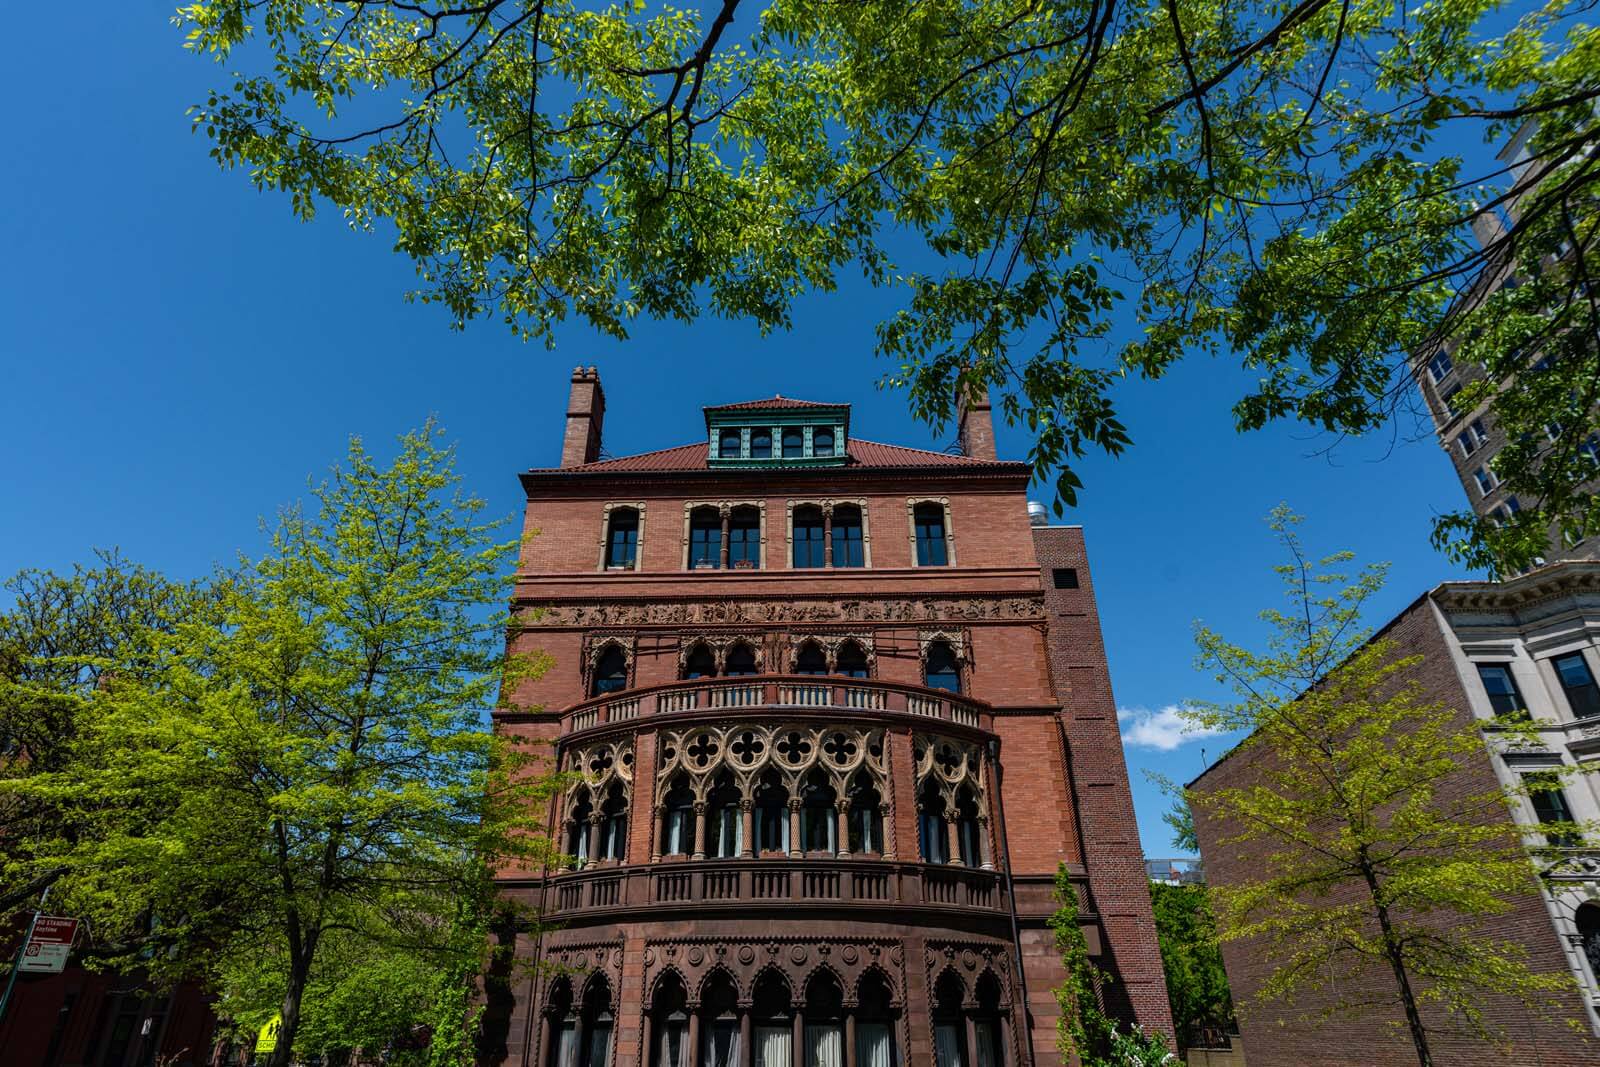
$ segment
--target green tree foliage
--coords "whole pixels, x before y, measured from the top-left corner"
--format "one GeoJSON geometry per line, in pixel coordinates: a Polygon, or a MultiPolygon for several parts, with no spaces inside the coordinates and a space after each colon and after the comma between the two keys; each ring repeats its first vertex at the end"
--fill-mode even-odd
{"type": "Polygon", "coordinates": [[[1204,1030],[1224,1030],[1233,1019],[1232,1001],[1206,885],[1151,884],[1152,904],[1174,1025],[1182,1045],[1204,1030]]]}
{"type": "Polygon", "coordinates": [[[1104,988],[1115,979],[1092,963],[1079,921],[1078,896],[1064,865],[1057,871],[1054,894],[1058,909],[1046,920],[1053,933],[1067,979],[1053,991],[1061,1012],[1058,1021],[1058,1046],[1066,1064],[1075,1061],[1082,1067],[1169,1067],[1177,1061],[1160,1034],[1146,1034],[1136,1025],[1125,1031],[1103,1009],[1104,988]]]}
{"type": "Polygon", "coordinates": [[[497,313],[523,336],[546,340],[569,314],[620,337],[638,315],[689,319],[706,312],[782,328],[805,289],[831,289],[846,270],[893,289],[899,305],[880,326],[878,346],[920,416],[944,423],[956,392],[995,385],[1001,412],[1033,434],[1032,462],[1070,504],[1079,485],[1073,461],[1090,447],[1118,453],[1130,442],[1112,395],[1120,378],[1158,379],[1187,354],[1228,353],[1247,373],[1232,414],[1243,429],[1290,417],[1336,433],[1366,433],[1414,398],[1405,356],[1443,342],[1499,380],[1540,348],[1554,357],[1536,385],[1497,399],[1494,414],[1514,442],[1494,463],[1528,516],[1504,531],[1459,515],[1439,526],[1439,541],[1475,561],[1525,562],[1547,517],[1587,530],[1596,514],[1581,447],[1596,399],[1597,309],[1587,298],[1600,40],[1579,0],[1509,7],[1493,0],[1302,0],[1292,3],[1070,0],[731,0],[676,8],[647,0],[601,5],[570,1],[194,0],[175,16],[190,48],[237,71],[192,111],[218,162],[288,195],[301,218],[331,204],[354,229],[382,229],[417,266],[421,299],[444,303],[456,321],[497,313]],[[1536,119],[1512,227],[1483,250],[1467,230],[1479,209],[1510,206],[1508,170],[1461,147],[1501,140],[1536,119]],[[1532,284],[1487,301],[1457,300],[1480,270],[1512,267],[1532,284]]]}
{"type": "Polygon", "coordinates": [[[6,796],[58,806],[82,832],[30,841],[27,869],[60,871],[51,905],[89,918],[100,935],[135,931],[171,950],[127,957],[160,973],[198,977],[216,987],[239,1024],[282,1015],[282,1039],[264,1067],[285,1067],[293,1054],[403,1034],[442,1004],[465,1008],[457,990],[482,957],[492,894],[487,871],[504,861],[537,862],[547,847],[534,816],[553,779],[489,729],[487,713],[498,691],[543,664],[505,660],[507,573],[516,548],[479,516],[484,503],[461,493],[452,455],[431,425],[402,438],[394,463],[383,468],[354,440],[346,467],[312,489],[315,511],[283,510],[261,559],[246,561],[166,627],[143,630],[129,671],[114,654],[84,699],[73,756],[58,768],[2,782],[6,796]]]}
{"type": "Polygon", "coordinates": [[[1237,692],[1237,703],[1200,705],[1194,715],[1208,727],[1251,731],[1228,758],[1250,761],[1252,776],[1240,785],[1188,791],[1197,819],[1214,824],[1219,851],[1242,851],[1252,858],[1243,881],[1212,889],[1222,939],[1244,939],[1272,967],[1254,1006],[1263,1012],[1315,993],[1323,1015],[1371,1010],[1369,977],[1385,980],[1421,1065],[1431,1065],[1430,1038],[1437,1026],[1492,1041],[1503,1036],[1484,1009],[1497,995],[1516,998],[1535,1010],[1552,1010],[1561,995],[1575,993],[1571,974],[1532,971],[1522,946],[1498,934],[1497,921],[1517,898],[1538,892],[1537,872],[1528,845],[1510,823],[1506,791],[1460,789],[1463,763],[1485,759],[1485,739],[1467,714],[1427,699],[1415,674],[1421,657],[1400,655],[1392,639],[1370,637],[1359,621],[1363,606],[1381,588],[1385,567],[1374,564],[1353,577],[1339,570],[1352,559],[1346,552],[1315,561],[1307,555],[1295,529],[1299,518],[1280,506],[1270,523],[1289,560],[1273,569],[1284,579],[1287,605],[1261,613],[1270,635],[1259,652],[1232,644],[1204,626],[1198,627],[1199,664],[1237,692]]]}

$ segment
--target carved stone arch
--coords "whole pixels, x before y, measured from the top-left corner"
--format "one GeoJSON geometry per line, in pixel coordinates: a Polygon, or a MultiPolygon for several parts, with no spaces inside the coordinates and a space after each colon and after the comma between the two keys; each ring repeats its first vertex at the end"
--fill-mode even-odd
{"type": "Polygon", "coordinates": [[[962,990],[961,1007],[966,1010],[975,1004],[975,996],[973,987],[964,977],[954,959],[947,959],[941,962],[934,960],[930,968],[928,986],[928,1000],[931,1020],[933,1006],[936,1002],[938,987],[946,974],[951,975],[962,990]]]}
{"type": "Polygon", "coordinates": [[[602,797],[609,793],[613,784],[620,784],[625,801],[631,805],[632,799],[634,744],[631,736],[614,741],[598,741],[570,751],[568,755],[568,769],[577,774],[579,779],[569,790],[569,796],[575,795],[579,787],[586,787],[597,805],[602,797]]]}
{"type": "Polygon", "coordinates": [[[833,654],[826,639],[820,635],[802,633],[791,636],[787,656],[788,673],[798,673],[798,663],[801,652],[807,644],[814,644],[822,654],[830,672],[834,666],[833,654]]]}
{"type": "Polygon", "coordinates": [[[685,993],[686,1002],[693,1003],[697,988],[689,982],[686,976],[676,963],[665,963],[650,980],[648,992],[644,1002],[644,1007],[647,1012],[652,1008],[663,984],[670,979],[676,979],[685,993]]]}
{"type": "Polygon", "coordinates": [[[1005,975],[995,968],[992,961],[986,961],[975,975],[972,985],[973,999],[977,1003],[978,991],[985,977],[991,979],[995,984],[998,991],[997,1010],[1008,1013],[1012,1008],[1012,992],[1005,975]]]}
{"type": "Polygon", "coordinates": [[[616,501],[603,504],[599,535],[597,570],[606,571],[606,558],[610,529],[611,514],[615,510],[629,509],[637,512],[638,520],[634,570],[637,571],[643,558],[646,530],[646,511],[647,503],[643,501],[616,501]]]}
{"type": "Polygon", "coordinates": [[[832,977],[841,993],[841,997],[848,1003],[853,1002],[855,986],[830,961],[823,959],[815,962],[810,968],[799,975],[798,985],[802,998],[814,979],[822,973],[826,973],[832,977]]]}
{"type": "Polygon", "coordinates": [[[980,813],[987,813],[986,792],[983,757],[978,745],[940,735],[919,733],[913,736],[914,773],[915,791],[919,796],[927,784],[933,783],[949,809],[954,807],[957,794],[963,785],[970,788],[980,813]]]}
{"type": "Polygon", "coordinates": [[[964,666],[971,666],[965,629],[924,629],[919,631],[919,659],[922,665],[926,667],[930,647],[936,642],[943,641],[948,645],[957,661],[964,666]]]}
{"type": "Polygon", "coordinates": [[[834,636],[831,640],[829,655],[830,668],[836,669],[839,651],[846,643],[853,642],[861,649],[867,666],[869,676],[877,676],[878,667],[874,637],[871,633],[861,632],[852,632],[834,636]]]}
{"type": "Polygon", "coordinates": [[[580,987],[576,988],[574,1004],[578,1006],[585,1004],[592,989],[599,982],[605,983],[609,991],[613,1013],[617,1013],[619,1006],[619,992],[611,976],[602,969],[597,968],[587,972],[580,987]]]}
{"type": "Polygon", "coordinates": [[[545,990],[543,1002],[540,1006],[540,1012],[548,1018],[558,1017],[562,1010],[563,1001],[560,994],[565,993],[564,1002],[568,1011],[580,1005],[581,1001],[570,974],[558,974],[549,983],[545,990]]]}
{"type": "Polygon", "coordinates": [[[634,686],[635,668],[636,635],[629,634],[616,634],[588,635],[587,648],[582,659],[582,686],[585,694],[591,693],[595,675],[601,658],[609,648],[617,648],[623,655],[628,688],[634,686]]]}
{"type": "Polygon", "coordinates": [[[743,646],[749,649],[753,655],[756,674],[765,673],[766,650],[762,641],[757,637],[734,636],[725,639],[719,657],[718,664],[719,672],[726,672],[727,657],[736,647],[743,646]]]}
{"type": "Polygon", "coordinates": [[[798,998],[803,996],[803,985],[798,993],[792,977],[777,960],[770,959],[756,967],[750,975],[749,994],[752,998],[768,974],[775,975],[789,993],[791,1010],[796,1007],[798,998]]]}
{"type": "Polygon", "coordinates": [[[569,824],[577,819],[577,812],[586,797],[592,810],[598,810],[598,806],[595,802],[595,795],[587,783],[580,781],[568,790],[563,807],[563,822],[569,824]]]}
{"type": "Polygon", "coordinates": [[[734,990],[736,1001],[742,1001],[747,998],[749,991],[742,986],[734,970],[724,962],[718,960],[705,969],[693,993],[693,1000],[697,1003],[703,1003],[707,989],[716,976],[721,975],[725,976],[734,990]]]}
{"type": "Polygon", "coordinates": [[[684,675],[689,660],[697,648],[704,647],[711,656],[720,674],[722,666],[722,656],[716,640],[706,636],[695,636],[680,643],[678,655],[678,674],[680,678],[684,675]]]}
{"type": "Polygon", "coordinates": [[[906,512],[908,524],[908,540],[911,566],[917,566],[916,537],[916,524],[915,513],[918,505],[927,504],[939,505],[943,511],[947,566],[954,567],[957,561],[956,554],[956,538],[949,496],[937,497],[909,497],[906,501],[906,512]]]}
{"type": "Polygon", "coordinates": [[[851,989],[851,995],[856,1003],[860,1004],[861,988],[869,975],[876,975],[888,991],[890,1007],[898,1011],[903,1011],[905,1006],[901,984],[896,982],[892,973],[878,961],[874,960],[862,967],[851,989]]]}

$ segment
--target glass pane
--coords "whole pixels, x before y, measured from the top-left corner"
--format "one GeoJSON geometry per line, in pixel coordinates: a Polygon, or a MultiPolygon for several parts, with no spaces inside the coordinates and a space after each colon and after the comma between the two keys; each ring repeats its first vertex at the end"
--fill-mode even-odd
{"type": "Polygon", "coordinates": [[[813,430],[813,457],[832,457],[834,448],[834,440],[832,431],[820,429],[813,430]]]}
{"type": "Polygon", "coordinates": [[[1555,661],[1555,666],[1565,689],[1572,712],[1576,717],[1583,718],[1600,715],[1600,690],[1596,687],[1593,677],[1583,656],[1579,653],[1561,657],[1555,661]]]}
{"type": "Polygon", "coordinates": [[[937,1067],[963,1067],[962,1042],[957,1026],[953,1024],[936,1024],[935,1029],[935,1060],[937,1067]]]}
{"type": "Polygon", "coordinates": [[[769,430],[753,430],[751,437],[751,458],[757,458],[762,459],[771,458],[772,452],[772,437],[769,430]]]}
{"type": "Polygon", "coordinates": [[[755,1067],[792,1067],[792,1024],[785,1023],[780,1025],[763,1025],[755,1028],[753,1036],[754,1050],[753,1062],[755,1067]]]}
{"type": "Polygon", "coordinates": [[[806,1056],[805,1060],[807,1067],[843,1067],[842,1036],[839,1027],[834,1024],[806,1025],[806,1056]]]}
{"type": "Polygon", "coordinates": [[[836,510],[833,517],[832,530],[833,565],[837,567],[864,567],[864,551],[860,515],[852,511],[842,511],[836,510]]]}
{"type": "Polygon", "coordinates": [[[1523,703],[1508,666],[1501,664],[1479,664],[1478,669],[1481,680],[1494,712],[1498,715],[1510,714],[1522,710],[1523,703]]]}
{"type": "Polygon", "coordinates": [[[607,1021],[596,1021],[591,1027],[584,1063],[584,1067],[605,1067],[609,1064],[612,1024],[607,1021]]]}
{"type": "Polygon", "coordinates": [[[555,1067],[577,1067],[578,1037],[575,1020],[566,1020],[561,1023],[561,1028],[557,1036],[554,1060],[555,1067]]]}
{"type": "Polygon", "coordinates": [[[889,1025],[884,1023],[857,1022],[857,1067],[893,1067],[891,1034],[889,1025]]]}
{"type": "Polygon", "coordinates": [[[721,432],[719,443],[719,456],[723,458],[735,458],[740,456],[742,452],[742,444],[741,435],[738,430],[725,430],[721,432]]]}
{"type": "Polygon", "coordinates": [[[793,565],[798,568],[820,567],[824,565],[824,526],[821,514],[808,511],[796,514],[794,521],[794,532],[793,565]]]}
{"type": "Polygon", "coordinates": [[[715,569],[720,566],[722,533],[720,515],[695,515],[692,519],[690,541],[690,568],[707,569],[715,569]]]}
{"type": "Polygon", "coordinates": [[[783,458],[801,458],[803,454],[803,433],[799,428],[784,429],[781,437],[783,458]]]}
{"type": "Polygon", "coordinates": [[[760,555],[760,534],[759,517],[748,514],[736,514],[730,519],[729,530],[729,566],[744,569],[753,569],[759,567],[760,555]]]}
{"type": "Polygon", "coordinates": [[[917,547],[917,561],[919,566],[941,566],[947,564],[947,549],[944,524],[943,508],[936,505],[920,505],[914,510],[917,547]]]}

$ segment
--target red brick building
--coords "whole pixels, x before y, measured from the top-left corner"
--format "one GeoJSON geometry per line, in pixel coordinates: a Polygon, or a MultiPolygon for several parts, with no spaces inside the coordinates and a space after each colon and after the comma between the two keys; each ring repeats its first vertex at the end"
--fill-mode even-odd
{"type": "Polygon", "coordinates": [[[552,825],[572,858],[565,870],[504,871],[506,891],[539,908],[547,928],[518,936],[517,955],[561,966],[521,977],[495,1011],[509,1062],[521,1066],[885,1067],[917,1064],[1017,1067],[1057,1063],[1054,989],[1064,977],[1046,924],[1057,865],[1068,865],[1092,954],[1117,978],[1107,996],[1121,1016],[1170,1033],[1167,1002],[1082,531],[1030,524],[1027,466],[997,459],[988,403],[961,409],[959,456],[857,439],[847,406],[779,398],[707,408],[704,440],[625,458],[601,459],[605,398],[594,368],[573,373],[561,467],[524,472],[527,540],[517,581],[516,610],[530,626],[513,648],[548,652],[556,666],[515,696],[543,710],[499,712],[497,729],[550,741],[562,765],[582,778],[553,806],[552,825]]]}
{"type": "MultiPolygon", "coordinates": [[[[1563,785],[1512,804],[1508,820],[1529,828],[1550,821],[1600,822],[1600,774],[1592,760],[1600,745],[1600,563],[1566,562],[1540,568],[1506,582],[1449,582],[1421,596],[1378,633],[1395,644],[1397,656],[1421,658],[1398,679],[1419,684],[1424,698],[1457,710],[1461,726],[1493,722],[1498,715],[1527,712],[1538,728],[1538,744],[1513,744],[1489,731],[1481,756],[1461,761],[1456,771],[1434,784],[1439,800],[1487,794],[1524,776],[1565,766],[1572,774],[1563,785]]],[[[1566,841],[1564,862],[1538,887],[1530,869],[1528,895],[1512,898],[1510,910],[1484,925],[1483,935],[1518,942],[1536,971],[1571,975],[1572,990],[1551,1017],[1539,1017],[1509,998],[1487,998],[1480,1006],[1486,1021],[1507,1035],[1504,1048],[1468,1038],[1433,1005],[1422,1005],[1435,1062],[1442,1065],[1534,1065],[1564,1067],[1600,1063],[1600,851],[1591,841],[1566,841]]],[[[1271,968],[1257,942],[1224,943],[1223,952],[1250,1067],[1359,1067],[1416,1062],[1388,971],[1380,966],[1331,972],[1324,990],[1307,992],[1292,1006],[1251,1004],[1271,968]],[[1345,1001],[1371,998],[1363,1011],[1317,1023],[1336,995],[1345,1001]]],[[[1196,826],[1208,883],[1227,887],[1255,877],[1273,847],[1266,842],[1224,844],[1231,830],[1197,808],[1196,826]]],[[[1190,784],[1199,793],[1260,783],[1271,754],[1259,748],[1235,749],[1190,784]]]]}

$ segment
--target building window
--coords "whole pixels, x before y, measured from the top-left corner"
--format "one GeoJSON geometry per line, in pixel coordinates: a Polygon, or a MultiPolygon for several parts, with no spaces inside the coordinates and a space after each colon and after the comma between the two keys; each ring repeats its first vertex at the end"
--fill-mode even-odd
{"type": "Polygon", "coordinates": [[[986,972],[979,977],[977,985],[977,1008],[973,1021],[973,1033],[979,1067],[1005,1067],[1007,1061],[1004,1035],[1008,1027],[1006,1016],[1000,1009],[1001,997],[999,983],[992,972],[986,972]]]}
{"type": "Polygon", "coordinates": [[[919,853],[924,861],[931,864],[945,864],[949,862],[948,824],[946,818],[945,801],[931,781],[924,788],[918,799],[918,829],[919,853]]]}
{"type": "Polygon", "coordinates": [[[968,787],[963,786],[956,796],[957,832],[957,843],[960,851],[959,862],[968,867],[979,867],[982,863],[982,852],[979,838],[980,826],[976,799],[968,787]]]}
{"type": "Polygon", "coordinates": [[[781,436],[782,458],[788,459],[795,458],[804,458],[804,437],[802,429],[798,427],[790,427],[782,429],[781,436]]]}
{"type": "Polygon", "coordinates": [[[623,649],[613,643],[603,651],[595,663],[591,685],[591,696],[598,696],[624,689],[627,684],[627,658],[623,649]]]}
{"type": "Polygon", "coordinates": [[[881,853],[883,849],[883,825],[881,797],[870,778],[864,772],[858,772],[849,790],[850,806],[848,816],[848,849],[852,854],[869,853],[881,853]]]}
{"type": "Polygon", "coordinates": [[[728,651],[725,658],[724,675],[729,677],[752,676],[757,673],[757,657],[751,646],[742,641],[738,641],[728,651]]]}
{"type": "Polygon", "coordinates": [[[821,676],[829,673],[825,653],[819,644],[814,641],[806,641],[801,647],[796,657],[795,670],[796,674],[821,676]]]}
{"type": "Polygon", "coordinates": [[[1582,653],[1573,653],[1555,659],[1554,664],[1574,717],[1582,719],[1600,715],[1600,691],[1582,653]]]}
{"type": "Polygon", "coordinates": [[[925,683],[928,688],[939,689],[958,694],[962,692],[959,662],[949,642],[942,640],[934,640],[927,648],[924,670],[925,683]]]}
{"type": "Polygon", "coordinates": [[[853,678],[867,678],[869,674],[869,667],[866,655],[860,644],[853,640],[847,640],[839,646],[836,656],[836,669],[835,673],[853,678]]]}
{"type": "Polygon", "coordinates": [[[719,778],[717,784],[708,797],[707,816],[707,849],[709,857],[726,859],[737,857],[744,847],[742,814],[740,808],[741,794],[729,775],[725,771],[719,778]]]}
{"type": "Polygon", "coordinates": [[[726,971],[718,971],[712,975],[703,988],[701,998],[701,1044],[700,1067],[739,1067],[742,1053],[739,1048],[740,1026],[738,1011],[737,992],[726,971]]]}
{"type": "Polygon", "coordinates": [[[1453,415],[1459,413],[1457,409],[1457,400],[1461,390],[1461,386],[1457,385],[1445,391],[1441,398],[1442,403],[1449,413],[1453,415]]]}
{"type": "Polygon", "coordinates": [[[661,850],[663,855],[687,855],[693,847],[695,827],[694,796],[685,780],[680,779],[666,795],[664,806],[661,850]]]}
{"type": "Polygon", "coordinates": [[[710,648],[703,643],[697,643],[685,659],[682,675],[685,680],[713,677],[717,674],[715,658],[710,648]]]}
{"type": "Polygon", "coordinates": [[[691,569],[718,569],[721,565],[722,543],[722,520],[716,508],[696,508],[690,515],[690,557],[689,564],[691,569]]]}
{"type": "Polygon", "coordinates": [[[805,1057],[804,1062],[808,1067],[844,1067],[845,1059],[843,1048],[843,993],[832,973],[824,969],[818,971],[807,986],[804,1014],[805,1057]]]}
{"type": "Polygon", "coordinates": [[[1508,516],[1520,513],[1521,509],[1520,502],[1516,496],[1511,496],[1506,499],[1504,503],[1508,516]]]}
{"type": "Polygon", "coordinates": [[[616,508],[609,513],[606,545],[605,566],[609,569],[633,569],[636,564],[640,522],[638,510],[631,508],[616,508]]]}
{"type": "Polygon", "coordinates": [[[551,994],[550,1011],[554,1021],[551,1038],[551,1054],[548,1062],[557,1067],[607,1067],[610,1058],[612,1033],[614,1025],[609,985],[603,976],[597,976],[591,981],[580,1008],[574,1011],[569,979],[559,979],[551,994]]]}
{"type": "Polygon", "coordinates": [[[623,861],[626,848],[627,801],[619,784],[613,783],[606,800],[601,809],[600,834],[598,858],[602,860],[623,861]]]}
{"type": "Polygon", "coordinates": [[[798,568],[815,568],[824,566],[824,517],[819,507],[808,506],[795,509],[793,520],[793,567],[798,568]]]}
{"type": "Polygon", "coordinates": [[[1453,362],[1449,354],[1441,349],[1428,360],[1427,369],[1431,379],[1436,384],[1442,381],[1450,372],[1453,368],[1453,362]]]}
{"type": "Polygon", "coordinates": [[[1458,446],[1463,456],[1468,457],[1488,442],[1488,436],[1481,418],[1473,421],[1457,439],[1458,446]]]}
{"type": "Polygon", "coordinates": [[[1477,667],[1479,675],[1494,712],[1497,716],[1509,715],[1524,711],[1526,707],[1508,664],[1479,663],[1477,667]]]}
{"type": "Polygon", "coordinates": [[[1574,917],[1582,949],[1589,965],[1592,980],[1600,984],[1600,906],[1591,901],[1578,906],[1574,917]]]}
{"type": "Polygon", "coordinates": [[[739,458],[742,454],[742,435],[740,430],[736,428],[725,428],[720,431],[718,448],[719,458],[739,458]]]}
{"type": "Polygon", "coordinates": [[[768,771],[763,778],[754,796],[754,811],[755,847],[757,854],[774,852],[787,853],[789,849],[788,791],[774,772],[768,771]]]}
{"type": "Polygon", "coordinates": [[[865,566],[862,512],[857,505],[838,505],[833,510],[831,526],[832,544],[832,563],[834,567],[857,568],[865,566]]]}
{"type": "Polygon", "coordinates": [[[834,453],[834,434],[831,428],[818,427],[813,430],[812,441],[812,457],[832,457],[834,453]]]}
{"type": "Polygon", "coordinates": [[[772,431],[767,428],[757,428],[751,431],[750,448],[750,459],[770,459],[772,455],[772,431]]]}
{"type": "Polygon", "coordinates": [[[944,506],[938,503],[926,502],[915,506],[914,513],[917,566],[942,566],[948,563],[947,537],[944,506]]]}
{"type": "Polygon", "coordinates": [[[1473,475],[1481,495],[1486,496],[1492,492],[1497,483],[1497,479],[1493,472],[1486,467],[1480,467],[1474,470],[1473,475]]]}
{"type": "Polygon", "coordinates": [[[1075,568],[1057,568],[1052,570],[1052,582],[1055,589],[1075,589],[1079,588],[1078,574],[1075,568]]]}
{"type": "Polygon", "coordinates": [[[732,510],[729,521],[729,566],[734,569],[760,569],[760,512],[753,507],[739,507],[732,510]]]}
{"type": "Polygon", "coordinates": [[[936,984],[933,1008],[934,1038],[934,1067],[977,1067],[967,1062],[964,1020],[962,1014],[964,990],[960,981],[953,973],[945,971],[936,984]]]}
{"type": "Polygon", "coordinates": [[[593,808],[588,792],[585,788],[580,793],[572,808],[568,826],[567,855],[571,856],[577,869],[581,869],[588,865],[590,857],[589,852],[590,824],[593,808]]]}
{"type": "Polygon", "coordinates": [[[752,1067],[793,1067],[793,1016],[788,986],[774,970],[766,970],[758,981],[755,989],[752,1007],[752,1067]]]}
{"type": "Polygon", "coordinates": [[[1539,823],[1552,829],[1545,833],[1547,843],[1552,847],[1565,848],[1579,847],[1582,838],[1571,828],[1574,821],[1572,813],[1563,791],[1555,784],[1554,776],[1542,776],[1530,774],[1524,778],[1529,786],[1529,798],[1539,823]]]}
{"type": "Polygon", "coordinates": [[[863,974],[858,986],[856,1017],[856,1067],[898,1067],[894,1038],[892,994],[881,972],[874,968],[863,974]]]}
{"type": "Polygon", "coordinates": [[[835,790],[818,772],[814,771],[807,779],[801,794],[801,833],[804,851],[837,853],[837,815],[835,790]]]}
{"type": "Polygon", "coordinates": [[[668,970],[657,984],[652,998],[651,1021],[655,1048],[651,1062],[653,1067],[689,1067],[690,1061],[687,1046],[687,1032],[686,991],[676,973],[668,970]]]}
{"type": "Polygon", "coordinates": [[[1579,447],[1579,452],[1587,461],[1596,466],[1600,466],[1600,434],[1591,434],[1579,447]]]}

